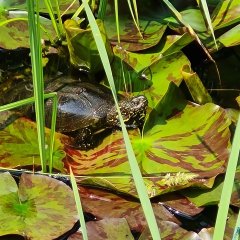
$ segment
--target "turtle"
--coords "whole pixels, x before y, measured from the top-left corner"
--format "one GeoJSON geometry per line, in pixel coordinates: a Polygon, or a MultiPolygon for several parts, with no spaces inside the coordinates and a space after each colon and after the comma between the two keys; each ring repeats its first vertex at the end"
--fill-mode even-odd
{"type": "MultiPolygon", "coordinates": [[[[107,87],[101,84],[97,83],[74,81],[68,81],[50,85],[47,89],[48,92],[53,90],[57,92],[58,104],[57,110],[56,131],[69,135],[74,136],[74,140],[72,144],[73,147],[81,149],[90,149],[96,146],[99,139],[99,135],[108,130],[116,129],[120,127],[120,124],[116,108],[111,90],[107,87]]],[[[148,102],[145,96],[141,95],[130,98],[123,97],[122,95],[118,94],[119,101],[118,104],[125,123],[126,127],[131,128],[141,128],[144,122],[148,102]]],[[[52,107],[52,100],[50,99],[46,101],[45,109],[46,115],[46,126],[50,128],[52,107]]]]}

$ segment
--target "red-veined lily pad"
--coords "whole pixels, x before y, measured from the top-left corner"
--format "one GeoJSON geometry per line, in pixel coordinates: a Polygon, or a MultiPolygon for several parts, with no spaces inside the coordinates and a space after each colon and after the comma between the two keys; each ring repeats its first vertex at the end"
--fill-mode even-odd
{"type": "MultiPolygon", "coordinates": [[[[39,149],[38,145],[37,134],[36,123],[33,122],[25,118],[19,118],[9,125],[4,129],[0,131],[0,166],[2,167],[13,168],[18,167],[31,166],[35,165],[40,166],[41,164],[39,154],[39,149]]],[[[63,150],[63,145],[60,139],[65,139],[66,137],[56,132],[55,139],[55,143],[53,157],[53,167],[61,172],[63,170],[63,166],[62,159],[64,158],[65,154],[63,150]]],[[[47,136],[49,136],[50,130],[46,129],[47,136]]],[[[49,146],[46,144],[47,150],[49,150],[49,146]]]]}
{"type": "Polygon", "coordinates": [[[73,193],[71,189],[64,183],[46,176],[38,175],[22,174],[19,185],[19,189],[13,177],[8,173],[0,174],[0,185],[1,189],[0,196],[0,211],[1,215],[0,224],[0,235],[3,236],[9,234],[18,234],[33,240],[44,239],[55,239],[71,229],[77,220],[77,215],[73,193]]]}
{"type": "MultiPolygon", "coordinates": [[[[150,196],[155,196],[161,193],[187,187],[194,185],[212,187],[215,176],[225,171],[226,163],[228,158],[230,143],[230,132],[228,128],[231,122],[224,110],[215,104],[210,103],[202,106],[188,104],[184,109],[163,122],[161,122],[151,128],[141,137],[137,131],[129,131],[129,135],[150,196]]],[[[134,184],[131,175],[121,132],[117,132],[107,137],[100,146],[87,152],[66,147],[65,149],[67,156],[65,163],[65,167],[71,166],[75,175],[91,175],[80,180],[86,183],[97,185],[136,195],[134,184]],[[96,178],[93,176],[100,175],[96,178]],[[104,176],[108,175],[107,179],[104,176]]]]}
{"type": "MultiPolygon", "coordinates": [[[[28,48],[29,48],[29,40],[28,21],[27,12],[21,11],[12,11],[10,12],[4,12],[0,14],[0,28],[1,34],[0,47],[5,49],[28,48]]],[[[49,36],[51,36],[51,40],[53,40],[56,36],[56,34],[52,25],[52,23],[49,19],[42,17],[40,17],[40,23],[44,30],[44,31],[41,29],[42,36],[41,37],[46,40],[49,40],[49,36]]]]}
{"type": "MultiPolygon", "coordinates": [[[[147,223],[140,203],[135,200],[137,199],[125,198],[123,196],[117,195],[110,192],[98,189],[94,189],[87,187],[83,187],[79,187],[79,192],[81,196],[81,200],[83,207],[84,211],[93,214],[97,219],[120,218],[126,218],[127,221],[131,229],[135,231],[140,232],[147,226],[147,223]]],[[[156,203],[152,203],[152,205],[157,222],[162,222],[160,221],[166,220],[174,222],[180,224],[176,217],[175,217],[161,204],[156,203]]],[[[182,207],[181,201],[177,199],[176,201],[175,208],[177,209],[182,207]]],[[[184,203],[189,207],[191,204],[186,198],[184,203]]],[[[201,211],[201,208],[195,208],[195,215],[201,211]]],[[[193,204],[191,207],[192,211],[194,209],[193,204]]]]}
{"type": "MultiPolygon", "coordinates": [[[[89,240],[134,240],[134,238],[131,232],[127,222],[126,219],[122,218],[111,218],[109,219],[105,219],[98,221],[91,221],[86,223],[87,231],[89,240]]],[[[69,240],[83,240],[82,234],[79,232],[70,236],[69,240]]]]}

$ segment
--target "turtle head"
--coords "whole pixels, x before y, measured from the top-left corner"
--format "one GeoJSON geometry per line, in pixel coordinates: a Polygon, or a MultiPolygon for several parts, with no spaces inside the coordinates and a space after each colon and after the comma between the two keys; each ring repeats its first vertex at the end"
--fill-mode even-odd
{"type": "MultiPolygon", "coordinates": [[[[133,128],[142,127],[145,118],[147,106],[148,106],[148,102],[145,96],[140,95],[132,98],[128,100],[127,99],[121,100],[119,102],[119,107],[125,123],[127,127],[133,128]]],[[[115,126],[120,126],[120,124],[117,111],[115,105],[109,112],[107,115],[107,121],[108,125],[115,126]]]]}

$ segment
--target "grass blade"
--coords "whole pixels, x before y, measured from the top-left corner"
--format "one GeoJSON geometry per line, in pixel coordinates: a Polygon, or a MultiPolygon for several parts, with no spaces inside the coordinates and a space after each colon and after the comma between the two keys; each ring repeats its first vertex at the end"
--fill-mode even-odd
{"type": "Polygon", "coordinates": [[[238,161],[239,154],[240,148],[240,116],[238,120],[238,121],[233,140],[232,147],[229,159],[222,191],[219,206],[215,227],[214,231],[213,240],[216,240],[223,239],[224,235],[225,227],[227,219],[228,212],[230,200],[232,192],[232,189],[234,182],[235,173],[238,161]]]}
{"type": "Polygon", "coordinates": [[[217,51],[218,49],[218,48],[214,32],[211,19],[207,4],[206,0],[200,0],[200,4],[201,2],[200,6],[202,7],[205,18],[209,29],[213,38],[215,45],[217,51]]]}
{"type": "Polygon", "coordinates": [[[98,18],[102,20],[104,20],[106,14],[107,4],[107,0],[101,0],[99,5],[98,18]]]}
{"type": "Polygon", "coordinates": [[[73,174],[71,167],[70,168],[70,178],[74,195],[75,200],[78,213],[80,222],[81,230],[83,236],[83,240],[88,240],[87,231],[84,217],[83,210],[77,185],[76,180],[73,174]]]}
{"type": "Polygon", "coordinates": [[[233,237],[233,240],[239,240],[240,232],[240,211],[239,211],[237,220],[235,226],[233,237]]]}
{"type": "MultiPolygon", "coordinates": [[[[89,22],[101,59],[112,91],[119,118],[121,125],[127,153],[131,170],[135,184],[145,216],[148,223],[151,234],[154,240],[161,240],[160,233],[158,227],[150,201],[148,197],[147,190],[145,185],[139,168],[138,163],[133,150],[126,128],[117,102],[117,96],[115,87],[112,73],[110,64],[106,50],[99,30],[94,17],[88,4],[86,0],[82,0],[89,22]]],[[[117,1],[115,0],[115,4],[117,1]]]]}
{"type": "Polygon", "coordinates": [[[53,27],[54,28],[58,38],[60,41],[62,33],[61,32],[59,29],[57,21],[55,18],[55,17],[52,5],[50,0],[44,0],[46,7],[48,11],[48,13],[50,17],[53,27]]]}
{"type": "Polygon", "coordinates": [[[44,91],[43,80],[42,57],[42,52],[40,39],[40,27],[38,5],[38,1],[36,5],[37,7],[36,11],[37,15],[35,19],[35,12],[34,5],[35,1],[27,0],[29,28],[30,42],[31,57],[32,67],[33,83],[35,102],[35,110],[36,114],[37,128],[39,147],[40,156],[42,168],[42,172],[46,172],[46,162],[45,139],[45,133],[44,129],[45,125],[44,102],[44,91]]]}

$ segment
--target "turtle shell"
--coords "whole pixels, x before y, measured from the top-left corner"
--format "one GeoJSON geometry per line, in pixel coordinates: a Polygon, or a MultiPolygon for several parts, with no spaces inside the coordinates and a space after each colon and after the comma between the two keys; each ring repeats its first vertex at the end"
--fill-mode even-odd
{"type": "MultiPolygon", "coordinates": [[[[98,129],[99,128],[104,128],[106,122],[106,118],[107,114],[114,105],[114,103],[111,91],[106,87],[102,85],[98,84],[93,84],[86,82],[76,82],[78,83],[69,84],[64,86],[57,91],[58,101],[57,118],[56,125],[56,131],[63,132],[70,132],[89,127],[98,129]]],[[[49,128],[51,122],[52,100],[48,100],[46,103],[46,124],[49,128]]]]}

